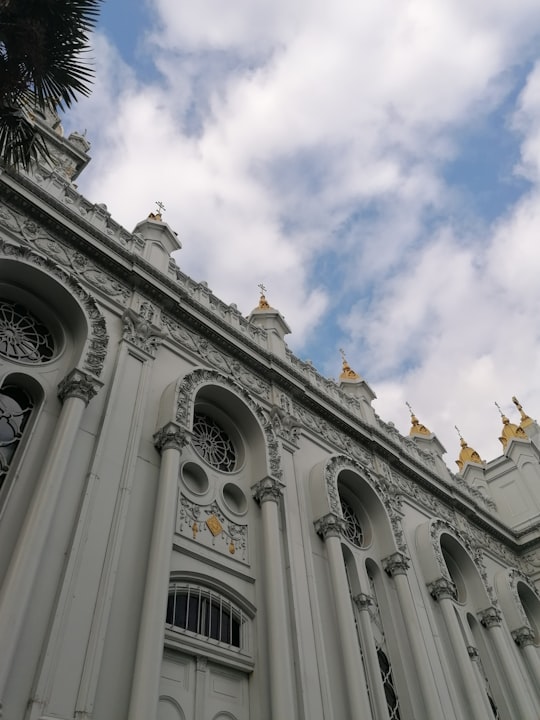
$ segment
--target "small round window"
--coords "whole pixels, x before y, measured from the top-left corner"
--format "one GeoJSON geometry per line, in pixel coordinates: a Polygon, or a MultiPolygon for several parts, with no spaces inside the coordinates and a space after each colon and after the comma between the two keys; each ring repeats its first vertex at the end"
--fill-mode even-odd
{"type": "Polygon", "coordinates": [[[236,450],[229,436],[225,431],[213,418],[203,414],[194,414],[193,431],[193,446],[200,456],[210,465],[216,469],[225,472],[232,472],[236,469],[238,460],[236,450]]]}
{"type": "Polygon", "coordinates": [[[0,298],[0,355],[9,359],[34,364],[46,362],[53,358],[56,349],[53,336],[46,326],[31,313],[24,305],[0,298]]]}
{"type": "Polygon", "coordinates": [[[360,548],[364,546],[364,532],[354,511],[348,503],[341,498],[341,507],[345,523],[344,532],[345,538],[354,545],[360,548]]]}

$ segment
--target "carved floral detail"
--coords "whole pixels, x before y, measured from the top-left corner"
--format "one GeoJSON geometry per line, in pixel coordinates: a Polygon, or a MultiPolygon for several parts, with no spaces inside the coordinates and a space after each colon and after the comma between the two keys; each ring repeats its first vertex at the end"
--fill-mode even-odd
{"type": "Polygon", "coordinates": [[[58,384],[58,397],[63,402],[69,398],[78,398],[83,400],[87,406],[90,401],[97,393],[103,384],[95,378],[75,368],[58,384]]]}
{"type": "Polygon", "coordinates": [[[534,645],[536,640],[535,634],[533,630],[528,626],[523,626],[511,632],[511,633],[514,640],[519,647],[525,647],[528,645],[534,645]]]}
{"type": "Polygon", "coordinates": [[[400,574],[406,574],[410,564],[409,558],[404,553],[396,552],[383,559],[383,565],[384,569],[389,576],[393,577],[400,574]]]}
{"type": "Polygon", "coordinates": [[[123,335],[124,339],[154,357],[159,346],[162,340],[167,335],[160,328],[152,323],[154,313],[149,305],[145,303],[141,308],[142,313],[138,314],[131,308],[125,310],[122,317],[123,327],[123,335]]]}
{"type": "Polygon", "coordinates": [[[264,478],[255,485],[252,488],[254,499],[261,504],[268,501],[272,501],[278,503],[283,494],[284,484],[271,476],[264,478]]]}
{"type": "Polygon", "coordinates": [[[229,520],[215,501],[209,505],[198,505],[182,495],[179,499],[176,528],[177,533],[192,538],[223,553],[230,555],[243,562],[247,562],[248,550],[248,528],[247,524],[240,525],[229,520]]]}
{"type": "Polygon", "coordinates": [[[168,423],[156,432],[153,437],[155,446],[158,451],[162,452],[167,449],[173,448],[181,452],[189,443],[190,439],[190,434],[188,431],[174,423],[168,423]]]}
{"type": "Polygon", "coordinates": [[[483,626],[488,629],[501,626],[502,621],[502,617],[500,612],[496,607],[491,606],[480,612],[478,614],[480,621],[483,626]]]}
{"type": "Polygon", "coordinates": [[[433,598],[438,601],[442,599],[448,599],[457,600],[457,590],[453,581],[446,577],[441,577],[436,580],[427,584],[428,590],[433,598]]]}
{"type": "Polygon", "coordinates": [[[330,513],[314,522],[316,532],[325,540],[330,537],[334,537],[341,538],[345,529],[345,521],[341,516],[333,513],[330,513]]]}

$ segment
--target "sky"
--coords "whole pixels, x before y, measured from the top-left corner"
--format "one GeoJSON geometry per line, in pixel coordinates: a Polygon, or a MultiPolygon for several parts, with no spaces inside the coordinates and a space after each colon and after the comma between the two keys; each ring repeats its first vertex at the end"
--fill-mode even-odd
{"type": "Polygon", "coordinates": [[[106,0],[91,45],[96,76],[92,96],[79,102],[64,120],[65,131],[86,129],[93,161],[78,181],[80,191],[92,201],[105,203],[115,219],[130,230],[162,201],[165,219],[184,243],[176,259],[183,272],[208,284],[217,296],[248,314],[258,301],[258,283],[265,283],[268,301],[284,315],[292,330],[286,341],[298,357],[311,360],[322,375],[337,378],[341,370],[340,348],[377,395],[374,408],[406,434],[410,426],[407,402],[447,449],[446,462],[454,470],[460,444],[454,425],[486,461],[501,455],[501,421],[495,402],[515,421],[519,418],[510,398],[516,394],[530,416],[540,418],[540,6],[537,0],[252,0],[106,0]]]}

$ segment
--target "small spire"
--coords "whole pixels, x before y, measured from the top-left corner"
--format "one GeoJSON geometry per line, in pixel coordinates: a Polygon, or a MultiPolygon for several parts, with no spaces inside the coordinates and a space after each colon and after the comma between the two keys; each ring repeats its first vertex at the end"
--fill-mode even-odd
{"type": "Polygon", "coordinates": [[[411,422],[412,424],[409,433],[410,436],[418,435],[422,435],[427,436],[432,434],[430,430],[424,425],[420,423],[418,419],[414,413],[411,406],[408,402],[404,402],[409,410],[411,417],[411,422]]]}
{"type": "Polygon", "coordinates": [[[260,295],[258,307],[260,309],[270,309],[270,306],[265,296],[265,293],[267,289],[264,285],[263,283],[259,283],[258,286],[260,290],[260,295]]]}
{"type": "Polygon", "coordinates": [[[346,359],[345,352],[342,348],[339,349],[342,359],[342,372],[339,377],[339,380],[359,380],[361,379],[360,375],[353,370],[348,363],[346,359]]]}
{"type": "Polygon", "coordinates": [[[500,413],[503,424],[502,434],[499,438],[504,450],[506,450],[509,440],[515,438],[524,440],[528,440],[528,437],[522,427],[511,423],[506,415],[505,416],[497,402],[495,404],[500,413]]]}
{"type": "Polygon", "coordinates": [[[461,471],[465,463],[469,462],[474,464],[483,465],[484,461],[480,457],[477,451],[470,447],[464,439],[459,429],[456,424],[455,428],[460,439],[461,449],[459,457],[456,462],[460,471],[461,471]]]}
{"type": "Polygon", "coordinates": [[[525,413],[522,406],[516,397],[517,396],[512,396],[512,400],[515,405],[520,413],[521,419],[520,427],[523,429],[530,425],[534,422],[532,418],[525,413]]]}
{"type": "Polygon", "coordinates": [[[156,201],[155,204],[156,204],[156,208],[155,212],[151,212],[148,217],[153,220],[158,221],[162,221],[162,215],[163,213],[166,209],[164,205],[161,201],[156,201]]]}

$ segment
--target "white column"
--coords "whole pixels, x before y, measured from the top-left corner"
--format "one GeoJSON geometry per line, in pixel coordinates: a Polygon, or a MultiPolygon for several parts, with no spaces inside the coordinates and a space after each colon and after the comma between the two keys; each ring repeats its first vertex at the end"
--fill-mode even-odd
{"type": "Polygon", "coordinates": [[[148,562],[131,693],[128,720],[155,720],[159,697],[159,686],[162,661],[172,546],[177,505],[177,493],[181,451],[188,441],[188,433],[173,423],[169,423],[154,436],[155,445],[161,452],[161,459],[158,488],[148,562]]]}
{"type": "Polygon", "coordinates": [[[540,658],[535,643],[535,635],[531,628],[524,626],[512,632],[512,636],[517,645],[520,647],[526,663],[535,685],[538,693],[540,694],[540,658]]]}
{"type": "Polygon", "coordinates": [[[499,665],[508,682],[509,688],[514,700],[514,707],[517,711],[520,720],[538,720],[538,713],[534,708],[524,681],[516,665],[512,660],[510,650],[503,631],[500,612],[494,607],[490,607],[479,613],[481,623],[488,631],[494,646],[499,665]]]}
{"type": "Polygon", "coordinates": [[[75,369],[59,384],[58,395],[63,404],[45,461],[27,512],[0,594],[0,644],[2,659],[0,663],[0,708],[22,625],[27,614],[34,582],[54,516],[69,459],[71,455],[85,407],[103,384],[82,371],[75,369]]]}
{"type": "Polygon", "coordinates": [[[409,566],[409,560],[403,553],[397,552],[383,560],[385,570],[394,580],[399,602],[412,655],[413,662],[415,666],[425,709],[425,717],[431,720],[444,717],[444,713],[437,694],[435,682],[423,640],[421,630],[416,613],[414,602],[407,578],[407,570],[409,566]]]}
{"type": "Polygon", "coordinates": [[[429,592],[439,604],[455,659],[454,667],[455,667],[465,693],[465,704],[472,720],[489,720],[480,688],[475,676],[465,641],[455,613],[453,601],[456,597],[456,590],[453,582],[446,578],[442,577],[428,585],[429,592]]]}
{"type": "Polygon", "coordinates": [[[316,531],[323,537],[327,553],[333,594],[336,612],[336,618],[340,643],[343,655],[343,667],[350,712],[349,718],[359,719],[370,716],[370,707],[366,682],[355,623],[349,588],[340,540],[343,530],[344,519],[330,513],[319,520],[315,524],[316,531]]]}
{"type": "Polygon", "coordinates": [[[282,560],[278,505],[282,492],[283,485],[274,478],[266,477],[254,486],[253,495],[261,505],[263,545],[263,576],[268,617],[267,628],[267,637],[269,652],[270,689],[271,701],[271,716],[274,720],[293,719],[296,715],[296,703],[293,685],[293,666],[290,656],[290,643],[289,639],[290,629],[284,589],[286,575],[282,560]]]}
{"type": "Polygon", "coordinates": [[[365,664],[365,668],[369,678],[369,686],[377,720],[388,720],[388,707],[385,694],[373,631],[371,617],[369,609],[373,602],[372,597],[364,593],[361,593],[354,597],[355,604],[358,609],[358,613],[361,632],[363,642],[362,647],[364,655],[365,664]]]}
{"type": "Polygon", "coordinates": [[[488,718],[493,719],[493,711],[488,694],[492,690],[489,686],[488,681],[481,666],[481,662],[478,651],[476,647],[468,645],[467,650],[474,671],[478,686],[480,690],[486,712],[488,718]]]}

